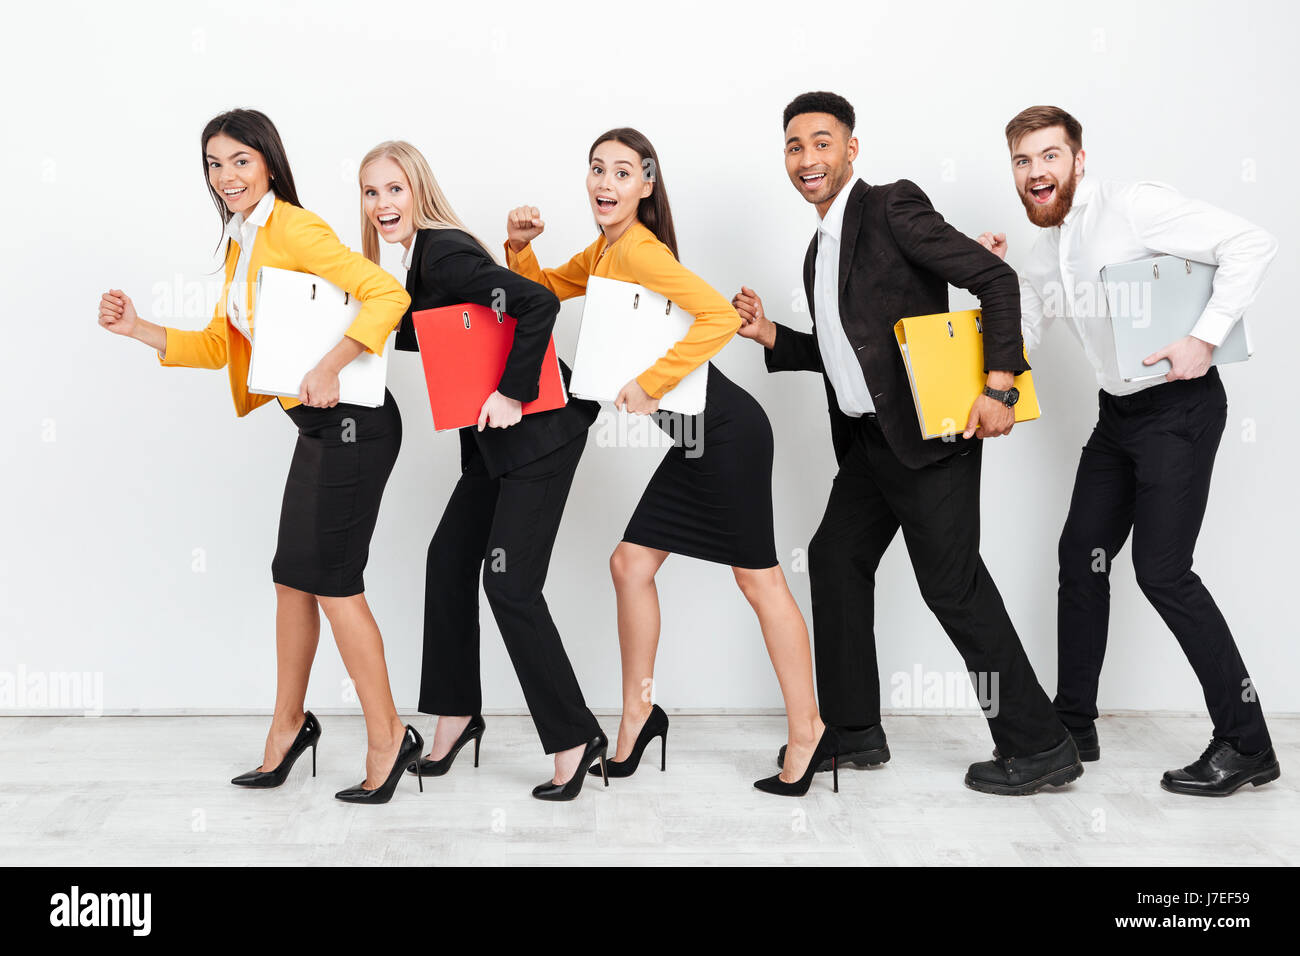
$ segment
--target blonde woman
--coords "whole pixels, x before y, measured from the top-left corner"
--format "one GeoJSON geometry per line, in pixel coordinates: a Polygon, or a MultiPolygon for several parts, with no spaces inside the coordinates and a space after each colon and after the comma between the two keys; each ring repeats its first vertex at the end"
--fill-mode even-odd
{"type": "MultiPolygon", "coordinates": [[[[500,308],[516,320],[516,332],[501,379],[483,405],[477,426],[459,430],[462,472],[428,548],[420,711],[438,716],[431,751],[416,770],[424,777],[446,774],[460,749],[474,741],[476,766],[483,731],[479,661],[478,583],[479,575],[546,753],[554,755],[554,777],[531,791],[540,800],[570,800],[577,796],[589,769],[598,759],[603,774],[607,740],[587,706],[542,593],[555,538],[589,427],[599,411],[595,403],[571,398],[563,408],[523,416],[521,405],[537,397],[542,363],[560,304],[551,291],[500,266],[456,216],[421,153],[406,142],[380,143],[364,157],[360,170],[363,252],[378,263],[380,240],[403,245],[411,307],[398,332],[397,349],[418,350],[409,313],[464,302],[500,308]]],[[[566,386],[570,370],[560,363],[566,386]]]]}

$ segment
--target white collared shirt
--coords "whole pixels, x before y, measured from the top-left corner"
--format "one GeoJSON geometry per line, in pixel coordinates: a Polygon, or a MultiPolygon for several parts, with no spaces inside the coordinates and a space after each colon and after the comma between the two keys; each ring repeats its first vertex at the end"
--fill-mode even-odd
{"type": "Polygon", "coordinates": [[[250,313],[247,291],[248,269],[258,229],[266,224],[276,199],[273,190],[268,189],[247,218],[241,213],[235,213],[227,223],[225,235],[238,246],[240,251],[235,270],[227,295],[226,310],[227,316],[232,325],[251,341],[252,337],[248,319],[250,313]]]}
{"type": "Polygon", "coordinates": [[[1218,347],[1255,298],[1268,265],[1278,250],[1274,237],[1244,219],[1203,202],[1186,198],[1171,187],[1157,182],[1122,183],[1091,180],[1085,175],[1078,184],[1070,211],[1061,225],[1042,230],[1019,272],[1024,343],[1027,351],[1035,349],[1053,318],[1065,318],[1094,369],[1099,386],[1112,395],[1130,394],[1165,382],[1164,376],[1127,383],[1120,375],[1101,268],[1164,254],[1217,265],[1211,298],[1190,334],[1218,347]]]}
{"type": "Polygon", "coordinates": [[[404,248],[403,254],[401,260],[402,267],[409,272],[411,266],[410,264],[414,251],[418,234],[418,230],[414,234],[413,232],[409,246],[404,248]]]}
{"type": "Polygon", "coordinates": [[[818,225],[813,294],[818,343],[824,369],[832,385],[841,411],[853,418],[876,410],[860,364],[843,326],[839,306],[839,265],[843,219],[849,195],[860,178],[855,175],[838,193],[818,225]]]}

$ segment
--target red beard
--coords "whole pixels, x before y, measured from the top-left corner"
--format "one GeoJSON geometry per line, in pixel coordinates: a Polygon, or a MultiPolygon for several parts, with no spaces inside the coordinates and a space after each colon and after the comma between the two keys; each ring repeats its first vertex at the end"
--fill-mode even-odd
{"type": "Polygon", "coordinates": [[[1021,193],[1021,198],[1030,221],[1038,227],[1049,228],[1061,225],[1071,209],[1077,183],[1077,176],[1072,175],[1070,181],[1057,183],[1055,193],[1051,201],[1045,204],[1038,204],[1027,190],[1021,193]]]}

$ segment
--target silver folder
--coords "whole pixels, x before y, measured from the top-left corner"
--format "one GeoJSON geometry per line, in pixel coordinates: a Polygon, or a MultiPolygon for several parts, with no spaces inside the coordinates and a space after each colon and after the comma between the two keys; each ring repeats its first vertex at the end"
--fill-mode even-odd
{"type": "MultiPolygon", "coordinates": [[[[1190,334],[1211,298],[1213,281],[1217,266],[1167,255],[1132,262],[1104,266],[1100,273],[1112,322],[1119,372],[1122,379],[1129,382],[1165,376],[1172,366],[1165,358],[1150,366],[1142,364],[1146,357],[1190,334]]],[[[1233,327],[1224,342],[1213,351],[1212,364],[1218,365],[1244,361],[1254,353],[1244,315],[1233,327]]]]}

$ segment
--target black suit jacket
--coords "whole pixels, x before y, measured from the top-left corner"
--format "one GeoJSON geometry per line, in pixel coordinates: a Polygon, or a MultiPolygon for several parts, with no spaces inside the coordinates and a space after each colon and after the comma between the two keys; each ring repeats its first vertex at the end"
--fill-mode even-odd
{"type": "MultiPolygon", "coordinates": [[[[892,184],[872,186],[858,180],[847,198],[841,234],[839,270],[839,308],[842,325],[857,357],[874,403],[880,427],[891,449],[905,466],[918,469],[964,449],[977,438],[950,441],[922,438],[908,377],[893,328],[900,318],[948,312],[948,284],[966,289],[979,297],[982,317],[985,370],[1021,372],[1029,368],[1023,349],[1018,279],[1012,267],[946,222],[915,183],[902,179],[892,184]]],[[[815,233],[804,260],[803,281],[813,325],[811,333],[798,332],[778,323],[774,347],[764,353],[768,371],[809,370],[823,372],[837,463],[842,461],[851,441],[850,418],[840,410],[831,382],[825,374],[817,339],[814,291],[817,238],[815,233]]]]}
{"type": "MultiPolygon", "coordinates": [[[[398,350],[419,351],[411,316],[412,312],[468,302],[503,310],[516,320],[515,337],[497,390],[524,403],[537,398],[541,367],[559,309],[559,300],[548,289],[497,264],[475,240],[459,229],[418,229],[405,286],[412,302],[399,326],[395,346],[398,350]]],[[[481,454],[489,476],[495,478],[546,455],[588,429],[599,413],[599,403],[570,397],[564,408],[524,415],[519,423],[504,429],[487,427],[480,433],[474,425],[460,429],[462,472],[466,470],[475,454],[481,454]]],[[[568,366],[559,362],[567,390],[570,377],[568,366]]]]}

